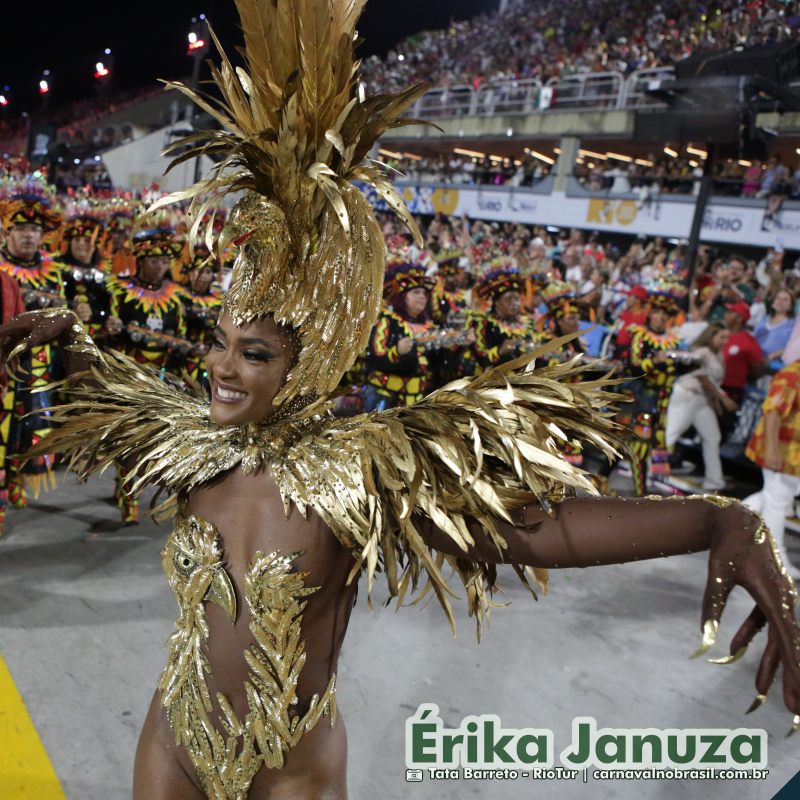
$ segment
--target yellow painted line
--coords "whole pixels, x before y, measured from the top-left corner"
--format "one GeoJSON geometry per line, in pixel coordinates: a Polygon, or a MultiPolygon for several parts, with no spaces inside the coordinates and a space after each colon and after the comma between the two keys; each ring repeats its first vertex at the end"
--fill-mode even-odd
{"type": "Polygon", "coordinates": [[[4,660],[0,657],[0,799],[5,800],[67,800],[51,763],[4,660]]]}

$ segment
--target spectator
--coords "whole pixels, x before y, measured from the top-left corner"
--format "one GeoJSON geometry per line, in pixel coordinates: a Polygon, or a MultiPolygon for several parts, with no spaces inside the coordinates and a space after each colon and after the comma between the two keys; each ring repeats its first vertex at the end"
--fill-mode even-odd
{"type": "Polygon", "coordinates": [[[726,307],[725,324],[731,333],[723,351],[726,369],[722,384],[723,390],[738,404],[749,381],[762,376],[765,371],[765,362],[764,355],[757,341],[745,328],[750,313],[748,304],[743,302],[730,304],[726,307]]]}
{"type": "Polygon", "coordinates": [[[744,174],[744,182],[742,192],[742,197],[755,197],[759,191],[761,186],[763,169],[761,160],[756,159],[746,170],[744,174]]]}
{"type": "Polygon", "coordinates": [[[675,384],[668,408],[666,435],[667,448],[672,450],[680,437],[690,426],[694,427],[701,439],[705,474],[702,486],[705,491],[723,490],[725,486],[719,449],[721,440],[721,432],[718,418],[725,411],[733,413],[736,409],[736,404],[720,387],[726,370],[722,353],[731,333],[721,323],[712,323],[697,340],[693,348],[694,352],[701,362],[700,368],[679,378],[675,384]]]}
{"type": "Polygon", "coordinates": [[[772,297],[767,300],[767,317],[756,327],[754,334],[772,370],[779,371],[785,365],[782,361],[785,349],[794,328],[795,306],[795,296],[788,288],[780,288],[772,297]]]}

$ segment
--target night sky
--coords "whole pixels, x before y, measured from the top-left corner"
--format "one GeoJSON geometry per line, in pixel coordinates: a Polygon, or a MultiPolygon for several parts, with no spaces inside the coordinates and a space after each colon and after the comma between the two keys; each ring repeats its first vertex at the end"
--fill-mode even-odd
{"type": "MultiPolygon", "coordinates": [[[[132,2],[82,0],[45,5],[35,2],[15,2],[11,21],[7,17],[0,54],[0,87],[10,85],[9,113],[39,109],[37,85],[43,69],[51,69],[51,107],[55,108],[66,100],[94,96],[94,65],[105,48],[113,50],[113,84],[120,89],[134,88],[154,81],[158,78],[177,78],[191,74],[191,59],[186,55],[187,35],[192,17],[205,12],[229,52],[241,41],[233,0],[136,0],[132,2]]],[[[370,0],[358,30],[365,40],[360,55],[383,53],[404,37],[420,30],[445,27],[451,18],[462,19],[497,8],[499,0],[370,0]]]]}

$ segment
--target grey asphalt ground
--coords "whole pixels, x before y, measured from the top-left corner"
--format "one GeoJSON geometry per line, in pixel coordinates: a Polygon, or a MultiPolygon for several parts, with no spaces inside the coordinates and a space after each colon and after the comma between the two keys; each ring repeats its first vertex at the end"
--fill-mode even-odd
{"type": "MultiPolygon", "coordinates": [[[[705,578],[705,559],[699,555],[622,566],[552,572],[550,593],[535,604],[511,571],[503,574],[507,607],[496,610],[480,644],[476,643],[473,623],[459,607],[455,640],[436,604],[394,610],[379,605],[370,613],[362,591],[343,650],[338,679],[338,705],[348,727],[350,799],[423,800],[554,798],[561,800],[633,799],[686,800],[713,798],[768,800],[800,769],[800,736],[784,739],[792,719],[783,706],[777,685],[763,708],[749,717],[744,714],[756,693],[753,682],[763,636],[739,664],[724,667],[687,659],[700,643],[700,604],[705,578]],[[498,714],[504,726],[552,729],[557,753],[569,744],[574,717],[594,716],[601,728],[762,728],[768,732],[768,778],[757,781],[600,781],[582,773],[574,780],[438,781],[406,782],[404,743],[406,720],[421,703],[437,703],[446,726],[453,727],[469,714],[498,714]]],[[[83,486],[59,472],[60,486],[24,510],[10,512],[5,539],[0,540],[0,651],[8,665],[70,800],[115,800],[129,797],[133,758],[139,730],[165,658],[164,646],[178,609],[161,573],[159,551],[168,531],[149,522],[119,529],[110,478],[98,478],[83,486]]],[[[744,594],[733,594],[714,655],[725,655],[727,640],[752,607],[744,594]]],[[[800,565],[800,538],[788,544],[800,565]]]]}

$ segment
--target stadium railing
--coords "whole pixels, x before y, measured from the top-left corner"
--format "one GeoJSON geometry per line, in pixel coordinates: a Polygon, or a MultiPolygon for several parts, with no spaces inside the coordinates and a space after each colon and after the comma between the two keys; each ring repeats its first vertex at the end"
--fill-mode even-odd
{"type": "Polygon", "coordinates": [[[413,110],[413,116],[424,119],[469,116],[488,117],[500,114],[530,114],[550,111],[631,109],[657,106],[658,102],[648,96],[645,91],[651,82],[673,78],[674,70],[670,67],[635,71],[626,77],[620,72],[579,73],[552,78],[545,84],[536,79],[491,81],[476,88],[469,85],[435,88],[418,101],[413,110]]]}

